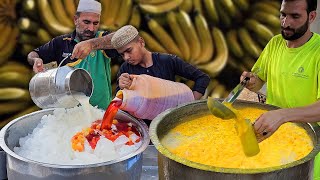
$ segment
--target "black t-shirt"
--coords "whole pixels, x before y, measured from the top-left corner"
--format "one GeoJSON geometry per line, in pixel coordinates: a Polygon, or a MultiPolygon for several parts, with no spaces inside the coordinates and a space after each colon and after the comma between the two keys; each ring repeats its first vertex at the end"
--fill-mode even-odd
{"type": "MultiPolygon", "coordinates": [[[[43,59],[44,64],[49,63],[55,61],[59,64],[64,58],[73,52],[74,47],[77,43],[75,39],[76,33],[74,30],[72,33],[58,36],[52,39],[52,40],[45,44],[33,50],[38,53],[40,58],[43,59]]],[[[108,57],[113,58],[119,56],[119,55],[115,49],[107,49],[103,51],[105,51],[108,57]]],[[[75,62],[77,59],[72,60],[68,58],[62,65],[69,63],[75,62]]],[[[111,32],[104,31],[102,35],[103,37],[111,32]]]]}
{"type": "Polygon", "coordinates": [[[147,68],[143,67],[139,65],[132,65],[126,62],[122,64],[119,71],[117,75],[117,87],[116,91],[120,90],[118,79],[122,73],[137,74],[135,75],[146,74],[155,77],[168,80],[175,81],[175,76],[178,75],[187,79],[194,81],[195,83],[192,90],[204,94],[210,80],[210,77],[204,73],[194,66],[184,61],[178,57],[174,55],[154,52],[152,55],[153,65],[147,68]]]}

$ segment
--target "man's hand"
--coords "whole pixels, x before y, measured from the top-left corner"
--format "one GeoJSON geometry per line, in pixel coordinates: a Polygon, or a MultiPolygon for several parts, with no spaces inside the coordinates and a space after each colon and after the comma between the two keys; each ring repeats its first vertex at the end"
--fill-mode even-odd
{"type": "Polygon", "coordinates": [[[124,73],[120,75],[119,80],[119,88],[122,89],[126,88],[128,89],[131,85],[132,81],[132,77],[127,73],[124,73]]]}
{"type": "Polygon", "coordinates": [[[43,61],[41,58],[34,58],[33,71],[36,73],[41,72],[45,70],[44,68],[43,61]]]}
{"type": "Polygon", "coordinates": [[[83,59],[87,57],[89,55],[93,48],[92,43],[89,41],[82,41],[78,43],[77,43],[74,48],[72,54],[71,59],[77,58],[78,59],[83,59]]]}
{"type": "Polygon", "coordinates": [[[254,128],[258,141],[260,142],[269,137],[284,123],[286,122],[285,119],[286,119],[285,115],[286,114],[282,112],[283,110],[279,109],[281,110],[275,110],[269,111],[263,114],[256,120],[254,124],[254,128]]]}
{"type": "Polygon", "coordinates": [[[240,81],[242,81],[245,77],[249,77],[250,79],[247,83],[246,88],[250,90],[251,91],[255,92],[259,91],[262,87],[264,83],[260,78],[253,74],[254,73],[244,71],[240,77],[240,81]]]}

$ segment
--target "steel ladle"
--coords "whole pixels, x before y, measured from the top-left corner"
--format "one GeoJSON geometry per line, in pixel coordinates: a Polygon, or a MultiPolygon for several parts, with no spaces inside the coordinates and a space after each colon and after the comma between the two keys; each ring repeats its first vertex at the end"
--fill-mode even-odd
{"type": "Polygon", "coordinates": [[[214,98],[208,97],[207,101],[207,105],[211,113],[215,116],[225,120],[235,118],[236,116],[236,114],[228,107],[224,104],[230,104],[230,105],[235,101],[246,85],[247,83],[250,79],[251,78],[247,77],[241,81],[230,93],[228,96],[222,103],[214,98]]]}

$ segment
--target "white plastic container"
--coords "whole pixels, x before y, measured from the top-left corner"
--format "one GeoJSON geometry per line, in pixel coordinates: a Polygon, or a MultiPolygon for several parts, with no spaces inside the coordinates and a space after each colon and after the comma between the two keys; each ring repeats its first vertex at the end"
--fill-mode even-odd
{"type": "Polygon", "coordinates": [[[194,101],[193,91],[187,86],[185,84],[162,79],[154,77],[147,75],[134,75],[134,77],[131,86],[127,89],[119,90],[115,96],[122,99],[122,104],[119,108],[128,112],[136,118],[152,120],[159,114],[167,109],[175,107],[180,104],[188,102],[194,101]]]}

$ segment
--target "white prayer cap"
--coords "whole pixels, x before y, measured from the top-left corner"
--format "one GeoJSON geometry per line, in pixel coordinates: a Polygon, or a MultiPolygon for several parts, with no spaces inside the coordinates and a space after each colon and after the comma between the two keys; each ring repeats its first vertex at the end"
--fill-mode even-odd
{"type": "Polygon", "coordinates": [[[78,5],[77,12],[89,12],[99,14],[101,14],[101,3],[94,0],[80,0],[78,5]]]}
{"type": "Polygon", "coordinates": [[[111,44],[115,50],[122,47],[126,45],[131,42],[131,41],[137,37],[138,33],[137,29],[134,26],[130,25],[126,25],[117,30],[114,34],[111,40],[111,44]]]}

